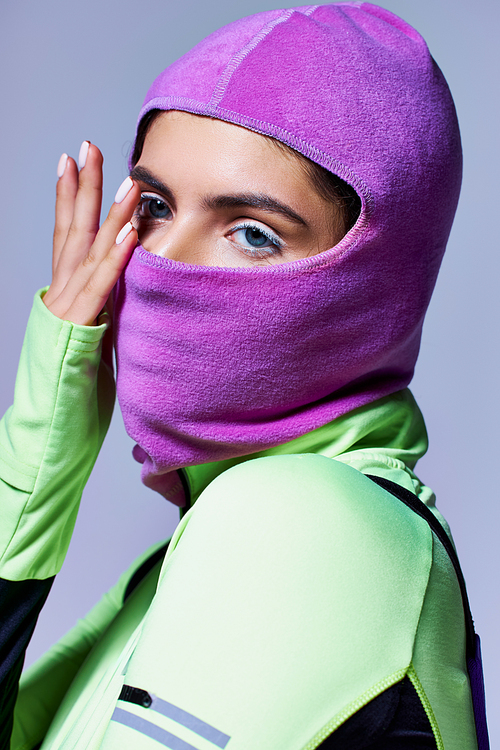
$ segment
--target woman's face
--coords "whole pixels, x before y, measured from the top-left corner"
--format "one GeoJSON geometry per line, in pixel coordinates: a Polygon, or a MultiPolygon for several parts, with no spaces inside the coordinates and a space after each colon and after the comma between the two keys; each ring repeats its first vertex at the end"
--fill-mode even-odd
{"type": "Polygon", "coordinates": [[[137,228],[141,245],[150,252],[171,259],[194,265],[236,267],[288,262],[323,252],[339,242],[344,233],[339,229],[338,209],[315,191],[303,166],[294,156],[278,148],[266,138],[242,127],[221,121],[177,111],[167,111],[157,117],[148,131],[141,156],[131,175],[139,184],[142,194],[133,222],[137,228]]]}

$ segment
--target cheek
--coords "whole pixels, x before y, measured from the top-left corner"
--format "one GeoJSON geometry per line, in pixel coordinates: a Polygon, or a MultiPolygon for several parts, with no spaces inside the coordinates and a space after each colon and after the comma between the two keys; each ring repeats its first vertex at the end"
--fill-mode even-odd
{"type": "Polygon", "coordinates": [[[325,204],[318,207],[314,217],[315,235],[316,240],[315,245],[316,249],[314,255],[323,252],[337,245],[344,237],[347,231],[340,208],[334,204],[325,201],[325,204]]]}
{"type": "Polygon", "coordinates": [[[175,220],[163,223],[158,226],[140,226],[138,231],[139,237],[139,242],[146,251],[165,258],[190,265],[207,266],[224,266],[223,243],[214,232],[206,229],[203,225],[199,225],[193,220],[187,219],[181,222],[175,220]]]}

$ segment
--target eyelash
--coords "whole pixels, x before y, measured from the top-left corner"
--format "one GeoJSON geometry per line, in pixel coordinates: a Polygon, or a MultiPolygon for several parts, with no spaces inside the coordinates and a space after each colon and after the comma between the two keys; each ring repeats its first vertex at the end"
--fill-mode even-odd
{"type": "MultiPolygon", "coordinates": [[[[237,225],[231,229],[230,234],[233,234],[238,231],[248,229],[256,229],[272,243],[279,253],[283,250],[284,244],[275,234],[253,222],[247,221],[237,225]]],[[[256,257],[261,255],[266,256],[271,254],[270,251],[274,248],[266,247],[261,248],[255,247],[252,251],[249,247],[244,247],[245,252],[256,257]]],[[[239,243],[235,242],[240,247],[242,247],[239,243]]]]}
{"type": "MultiPolygon", "coordinates": [[[[269,230],[265,229],[255,222],[245,221],[235,226],[227,233],[231,235],[239,231],[247,229],[254,229],[258,231],[272,243],[273,247],[257,247],[253,248],[244,246],[233,240],[234,244],[238,245],[246,254],[256,259],[262,259],[274,254],[281,254],[285,244],[279,237],[269,230]]],[[[142,193],[140,201],[137,206],[135,211],[135,215],[139,220],[146,221],[164,221],[169,219],[166,217],[155,217],[150,214],[147,216],[141,215],[141,212],[150,201],[158,201],[164,204],[171,213],[171,210],[167,202],[157,194],[142,193]]]]}

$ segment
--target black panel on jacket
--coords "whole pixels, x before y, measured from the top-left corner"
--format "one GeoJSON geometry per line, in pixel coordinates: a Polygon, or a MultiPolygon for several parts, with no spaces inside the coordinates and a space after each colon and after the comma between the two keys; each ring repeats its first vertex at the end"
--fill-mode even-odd
{"type": "Polygon", "coordinates": [[[317,750],[436,750],[437,746],[429,720],[418,695],[409,678],[405,677],[402,681],[386,690],[357,712],[334,732],[319,746],[317,750]]]}
{"type": "Polygon", "coordinates": [[[25,651],[31,638],[40,611],[46,600],[54,579],[54,577],[44,580],[11,581],[0,579],[0,750],[9,750],[12,728],[14,707],[18,691],[18,682],[24,662],[25,651]]]}

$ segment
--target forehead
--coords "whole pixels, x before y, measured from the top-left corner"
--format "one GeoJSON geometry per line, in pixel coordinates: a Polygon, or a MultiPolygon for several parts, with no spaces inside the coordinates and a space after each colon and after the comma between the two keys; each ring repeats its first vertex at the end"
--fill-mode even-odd
{"type": "Polygon", "coordinates": [[[153,122],[146,136],[139,164],[146,167],[161,177],[169,176],[170,180],[181,177],[193,188],[197,186],[205,191],[210,183],[218,191],[231,189],[276,191],[287,193],[291,191],[302,199],[311,198],[312,188],[309,177],[299,159],[276,146],[271,139],[240,126],[219,120],[178,111],[168,111],[160,114],[153,122]]]}

